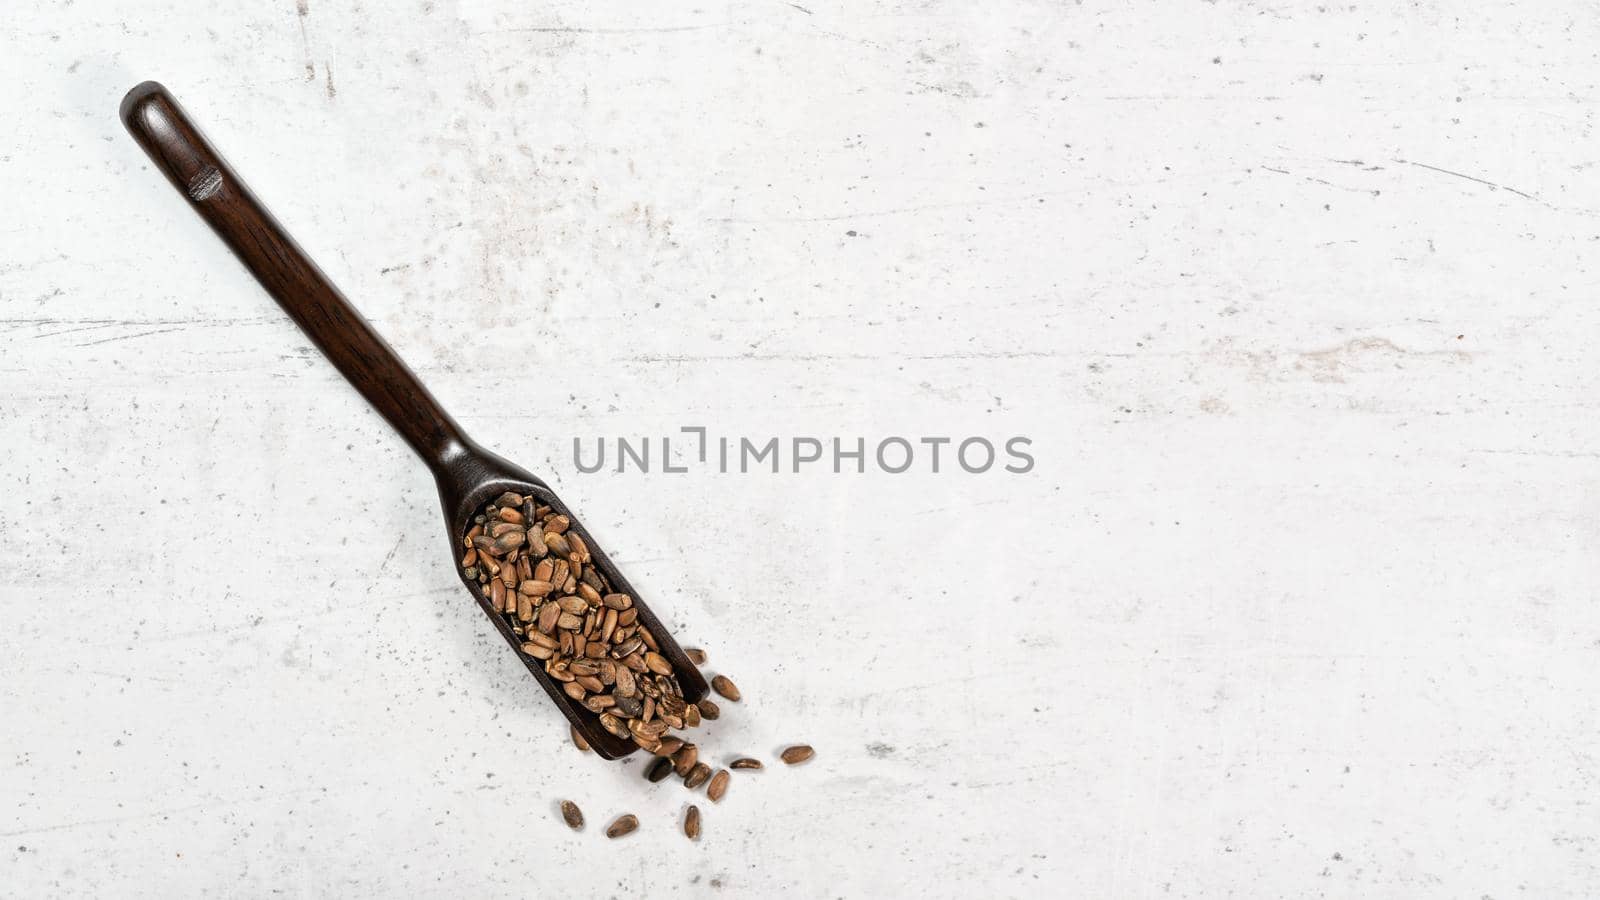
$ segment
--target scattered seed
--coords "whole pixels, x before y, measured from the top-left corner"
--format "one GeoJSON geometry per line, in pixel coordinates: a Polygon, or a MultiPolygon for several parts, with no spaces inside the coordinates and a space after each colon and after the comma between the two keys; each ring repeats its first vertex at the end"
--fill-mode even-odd
{"type": "Polygon", "coordinates": [[[582,828],[584,821],[582,813],[577,804],[564,799],[560,804],[561,815],[566,824],[573,830],[578,830],[582,828]]]}
{"type": "Polygon", "coordinates": [[[688,659],[697,666],[705,664],[707,656],[704,650],[699,648],[687,648],[684,652],[688,659]]]}
{"type": "Polygon", "coordinates": [[[616,819],[606,830],[607,837],[613,839],[618,838],[633,832],[638,828],[638,818],[631,814],[626,814],[616,819]]]}
{"type": "Polygon", "coordinates": [[[570,732],[572,741],[577,748],[582,752],[590,752],[590,746],[575,726],[570,726],[570,732]]]}
{"type": "Polygon", "coordinates": [[[726,792],[729,785],[730,777],[728,770],[724,769],[717,771],[711,778],[707,788],[707,796],[714,802],[720,802],[726,792]]]}
{"type": "Polygon", "coordinates": [[[724,675],[718,674],[712,680],[711,685],[718,694],[731,701],[736,702],[740,701],[741,695],[736,685],[724,675]]]}
{"type": "Polygon", "coordinates": [[[691,840],[698,840],[701,832],[701,817],[699,808],[691,804],[687,810],[683,825],[684,834],[691,840]]]}
{"type": "Polygon", "coordinates": [[[729,765],[729,769],[742,770],[760,770],[764,768],[763,763],[756,759],[747,757],[743,757],[733,761],[729,765]]]}
{"type": "Polygon", "coordinates": [[[782,761],[789,765],[795,765],[813,758],[815,750],[809,745],[802,744],[788,747],[779,755],[782,761]]]}
{"type": "Polygon", "coordinates": [[[700,716],[704,719],[709,720],[717,720],[720,716],[720,707],[713,701],[709,698],[703,698],[694,705],[698,707],[700,716]]]}

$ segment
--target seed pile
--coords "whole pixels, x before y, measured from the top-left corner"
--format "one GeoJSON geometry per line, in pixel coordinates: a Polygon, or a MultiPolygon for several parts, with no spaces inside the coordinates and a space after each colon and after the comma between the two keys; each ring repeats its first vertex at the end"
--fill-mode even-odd
{"type": "MultiPolygon", "coordinates": [[[[630,595],[614,591],[607,577],[593,565],[591,551],[567,516],[514,492],[506,492],[485,507],[465,536],[461,565],[467,577],[479,584],[492,607],[524,641],[521,652],[542,662],[544,671],[563,685],[563,692],[598,716],[599,724],[614,736],[632,740],[646,751],[659,752],[668,729],[693,728],[704,718],[700,707],[686,701],[672,665],[660,652],[656,637],[638,621],[638,612],[630,595]]],[[[574,742],[584,747],[581,737],[574,733],[574,742]]],[[[710,719],[720,714],[713,703],[710,719]]]]}
{"type": "MultiPolygon", "coordinates": [[[[640,621],[631,596],[615,590],[607,577],[593,564],[592,553],[567,516],[514,492],[506,492],[485,507],[465,536],[461,566],[468,579],[477,583],[493,609],[523,641],[520,651],[539,662],[570,698],[597,715],[600,726],[619,738],[629,739],[656,756],[644,773],[654,783],[676,774],[691,791],[704,786],[711,802],[720,803],[730,788],[731,770],[761,770],[761,761],[744,756],[717,770],[701,759],[698,746],[666,731],[687,729],[720,717],[722,708],[708,696],[695,703],[686,701],[672,663],[661,654],[657,639],[640,621]]],[[[730,679],[718,673],[710,682],[712,689],[727,701],[738,703],[743,695],[730,679]]],[[[638,817],[627,813],[613,820],[604,834],[617,839],[639,828],[638,817]]],[[[575,803],[563,800],[559,805],[562,820],[573,830],[583,829],[583,814],[575,803]]],[[[791,766],[813,758],[811,746],[802,744],[785,748],[778,757],[791,766]]],[[[684,835],[696,841],[701,833],[701,809],[691,804],[683,822],[684,835]]],[[[707,661],[705,651],[692,647],[684,653],[696,667],[707,661]]],[[[570,739],[581,752],[592,749],[575,727],[570,739]]]]}

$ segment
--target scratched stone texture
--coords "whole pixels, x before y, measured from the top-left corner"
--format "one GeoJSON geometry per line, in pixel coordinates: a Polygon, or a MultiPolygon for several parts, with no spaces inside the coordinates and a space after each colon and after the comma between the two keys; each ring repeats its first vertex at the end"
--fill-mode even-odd
{"type": "Polygon", "coordinates": [[[765,2],[713,5],[553,2],[19,2],[0,18],[0,442],[0,895],[123,897],[1593,897],[1600,888],[1600,608],[1597,604],[1600,187],[1595,128],[1600,23],[1590,2],[765,2]],[[757,754],[770,769],[737,779],[694,846],[676,830],[689,794],[571,750],[558,716],[458,586],[427,470],[322,360],[125,136],[114,114],[123,91],[147,77],[164,80],[285,223],[476,436],[543,475],[575,505],[678,634],[746,692],[699,741],[715,759],[757,754]],[[1037,466],[1024,475],[993,472],[578,473],[572,438],[672,435],[687,424],[734,436],[1030,436],[1037,466]],[[770,766],[775,750],[800,739],[819,749],[806,768],[770,766]],[[582,805],[589,829],[570,834],[554,813],[562,797],[582,805]],[[622,842],[599,832],[625,810],[644,824],[622,842]]]}

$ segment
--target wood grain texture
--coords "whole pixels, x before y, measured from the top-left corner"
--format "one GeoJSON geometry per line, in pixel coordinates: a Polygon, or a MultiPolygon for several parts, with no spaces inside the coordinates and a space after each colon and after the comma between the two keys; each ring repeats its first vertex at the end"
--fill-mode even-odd
{"type": "Polygon", "coordinates": [[[192,3],[21,3],[7,8],[0,267],[0,645],[0,894],[165,895],[526,896],[526,866],[507,865],[504,840],[519,829],[574,871],[607,871],[606,892],[654,897],[1181,896],[1579,897],[1600,882],[1594,758],[1600,757],[1596,365],[1595,16],[1581,3],[819,4],[412,3],[390,11],[310,0],[222,9],[192,3]],[[126,86],[152,76],[207,111],[205,129],[466,429],[581,501],[620,567],[741,690],[701,746],[768,761],[709,809],[696,845],[680,834],[684,795],[575,751],[440,555],[435,489],[402,440],[344,384],[124,136],[112,111],[126,86]],[[745,435],[1032,435],[1039,464],[1030,475],[578,475],[572,437],[662,435],[696,424],[745,435]],[[564,829],[552,804],[567,797],[601,823],[627,810],[642,820],[626,846],[564,829]],[[803,740],[818,757],[790,770],[773,754],[803,740]]]}

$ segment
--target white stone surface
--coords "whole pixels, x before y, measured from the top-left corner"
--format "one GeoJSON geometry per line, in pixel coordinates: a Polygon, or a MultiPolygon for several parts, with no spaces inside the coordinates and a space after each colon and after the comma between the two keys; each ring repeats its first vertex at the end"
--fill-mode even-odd
{"type": "Polygon", "coordinates": [[[21,3],[0,20],[0,305],[0,895],[40,896],[1195,897],[1207,896],[1582,897],[1600,890],[1596,424],[1600,171],[1595,168],[1596,19],[1588,2],[1104,2],[631,4],[484,2],[21,3]],[[738,778],[694,847],[676,831],[687,794],[570,749],[557,716],[458,586],[426,471],[317,354],[145,160],[114,117],[120,94],[145,77],[165,81],[266,201],[476,436],[551,479],[689,645],[703,645],[748,694],[700,743],[720,759],[809,739],[820,753],[809,767],[738,778]],[[578,475],[572,437],[660,435],[695,423],[732,435],[1030,435],[1038,464],[1030,474],[578,475]],[[559,798],[578,800],[592,824],[575,836],[554,815],[559,798]],[[625,810],[644,826],[621,843],[598,832],[625,810]]]}

